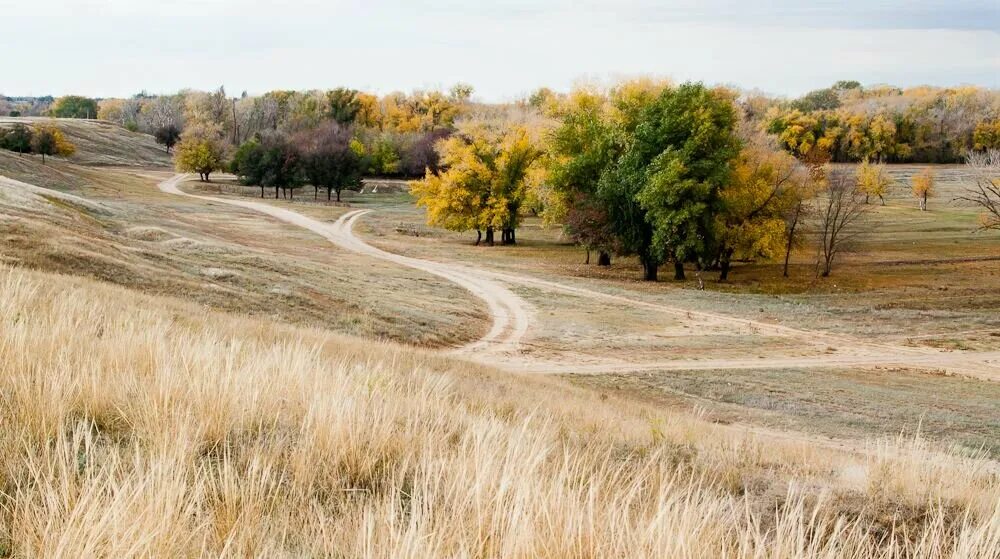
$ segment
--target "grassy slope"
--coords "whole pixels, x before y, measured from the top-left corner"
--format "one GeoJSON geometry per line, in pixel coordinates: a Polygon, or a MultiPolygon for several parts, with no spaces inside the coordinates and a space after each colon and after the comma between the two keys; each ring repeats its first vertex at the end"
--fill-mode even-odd
{"type": "Polygon", "coordinates": [[[171,156],[167,154],[163,146],[156,144],[152,136],[146,134],[131,132],[119,126],[104,121],[76,119],[58,119],[38,117],[0,117],[0,127],[9,127],[19,123],[31,126],[42,124],[53,124],[59,128],[76,148],[76,153],[68,160],[83,165],[118,166],[172,166],[171,156]]]}
{"type": "Polygon", "coordinates": [[[878,445],[865,456],[816,446],[813,442],[765,437],[542,380],[504,375],[397,346],[373,343],[275,323],[204,312],[200,307],[73,278],[0,268],[0,391],[2,398],[0,440],[0,544],[14,556],[167,556],[590,557],[737,556],[870,557],[877,549],[887,557],[988,557],[1000,542],[1000,478],[981,461],[930,453],[918,443],[878,445]]]}
{"type": "Polygon", "coordinates": [[[335,249],[326,242],[296,228],[284,226],[252,212],[231,211],[160,194],[154,185],[170,173],[157,169],[95,168],[56,160],[42,166],[40,160],[0,151],[0,173],[28,184],[0,182],[0,260],[38,269],[91,277],[157,294],[180,296],[218,309],[274,317],[290,322],[324,326],[337,331],[433,346],[460,344],[475,338],[485,326],[484,313],[461,288],[446,285],[439,288],[426,276],[387,265],[370,265],[361,258],[335,249]],[[66,203],[53,198],[60,193],[95,202],[94,207],[66,203]],[[371,289],[369,273],[379,275],[386,289],[371,289]],[[31,184],[46,187],[49,193],[32,189],[31,184]],[[428,312],[425,301],[434,303],[433,312],[428,312]]]}

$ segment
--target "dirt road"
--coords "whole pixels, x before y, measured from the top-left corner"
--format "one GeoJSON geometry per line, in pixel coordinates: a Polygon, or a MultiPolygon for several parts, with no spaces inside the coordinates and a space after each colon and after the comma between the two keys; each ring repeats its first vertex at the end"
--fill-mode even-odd
{"type": "Polygon", "coordinates": [[[196,198],[253,210],[314,232],[341,248],[395,263],[432,274],[463,287],[486,304],[492,319],[491,329],[477,341],[455,350],[456,354],[493,355],[499,353],[516,353],[518,344],[529,328],[531,308],[524,300],[490,277],[488,273],[472,268],[429,261],[390,253],[371,246],[358,239],[351,231],[354,224],[366,211],[353,211],[344,215],[332,225],[274,205],[258,202],[189,194],[180,190],[179,184],[188,179],[188,175],[177,175],[159,184],[160,190],[167,193],[196,198]]]}
{"type": "Polygon", "coordinates": [[[797,368],[874,366],[916,367],[1000,381],[1000,352],[947,352],[934,349],[881,344],[844,335],[798,329],[769,323],[648,302],[532,277],[498,272],[461,264],[435,262],[391,253],[368,244],[353,233],[353,227],[368,210],[350,211],[331,224],[267,203],[188,194],[177,187],[188,176],[178,175],[158,185],[163,192],[207,200],[253,210],[314,232],[341,248],[429,273],[463,287],[486,304],[493,321],[491,328],[481,339],[453,351],[476,360],[514,370],[542,373],[596,373],[657,370],[797,368]],[[637,362],[626,356],[617,360],[583,361],[565,353],[553,360],[544,360],[522,355],[519,346],[529,331],[534,310],[530,304],[506,286],[517,285],[661,312],[706,325],[750,330],[756,335],[791,337],[813,348],[831,347],[844,349],[836,353],[818,351],[813,355],[799,357],[777,356],[763,358],[709,359],[684,359],[637,362]]]}

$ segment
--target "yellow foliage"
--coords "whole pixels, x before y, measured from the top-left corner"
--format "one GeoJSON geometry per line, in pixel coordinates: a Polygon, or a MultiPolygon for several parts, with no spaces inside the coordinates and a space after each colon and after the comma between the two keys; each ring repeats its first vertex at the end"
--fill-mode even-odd
{"type": "Polygon", "coordinates": [[[884,198],[889,188],[893,183],[892,179],[885,169],[884,164],[874,164],[866,160],[858,167],[856,174],[858,189],[866,195],[866,202],[872,197],[877,197],[885,204],[884,198]]]}
{"type": "Polygon", "coordinates": [[[926,210],[927,199],[933,196],[935,178],[933,169],[928,167],[921,172],[912,177],[912,191],[914,196],[919,199],[921,210],[926,210]]]}
{"type": "Polygon", "coordinates": [[[497,229],[512,229],[517,226],[518,211],[527,198],[528,190],[540,183],[543,177],[535,164],[541,154],[525,127],[519,126],[500,131],[484,126],[472,126],[441,142],[438,147],[443,170],[437,173],[428,172],[424,179],[412,182],[412,192],[417,198],[417,204],[427,209],[428,223],[454,231],[497,229]]]}
{"type": "Polygon", "coordinates": [[[742,150],[734,165],[730,184],[720,192],[725,211],[719,215],[723,244],[739,259],[765,258],[770,259],[780,254],[784,248],[786,240],[785,214],[802,198],[809,195],[806,189],[808,182],[802,169],[791,155],[756,145],[750,145],[742,150]]]}

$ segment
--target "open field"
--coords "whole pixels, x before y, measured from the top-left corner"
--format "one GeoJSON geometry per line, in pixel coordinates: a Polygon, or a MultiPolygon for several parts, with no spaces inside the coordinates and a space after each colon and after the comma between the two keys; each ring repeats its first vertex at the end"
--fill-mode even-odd
{"type": "Polygon", "coordinates": [[[876,207],[874,235],[827,280],[803,279],[810,253],[800,251],[794,280],[781,285],[767,265],[738,266],[732,284],[641,283],[634,262],[621,258],[609,271],[581,264],[583,254],[533,219],[519,234],[519,247],[472,247],[468,236],[429,229],[404,191],[348,193],[342,205],[315,202],[301,191],[294,201],[267,199],[224,178],[209,184],[177,180],[165,168],[87,166],[0,154],[1,256],[8,265],[75,276],[2,269],[0,354],[5,370],[5,431],[0,448],[27,450],[4,464],[2,543],[13,555],[306,555],[465,556],[783,556],[991,556],[1000,528],[997,402],[1000,353],[996,236],[962,233],[973,212],[957,205],[949,215],[876,207]],[[455,357],[337,335],[330,331],[455,350],[455,357]],[[940,259],[951,242],[969,256],[932,264],[914,254],[940,259]]]}

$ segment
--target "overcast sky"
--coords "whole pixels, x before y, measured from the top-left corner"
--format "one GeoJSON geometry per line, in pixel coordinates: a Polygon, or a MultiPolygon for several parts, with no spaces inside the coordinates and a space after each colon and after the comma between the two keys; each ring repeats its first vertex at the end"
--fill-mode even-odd
{"type": "Polygon", "coordinates": [[[492,0],[387,1],[289,0],[174,0],[44,1],[0,0],[0,92],[7,95],[80,94],[95,96],[127,96],[142,90],[167,93],[183,88],[209,89],[224,84],[230,93],[345,86],[382,93],[417,88],[443,88],[461,80],[474,86],[479,100],[511,100],[543,84],[563,91],[579,80],[610,80],[625,76],[648,75],[729,84],[793,96],[844,78],[870,83],[954,85],[968,83],[1000,88],[1000,0],[736,0],[492,0]]]}

